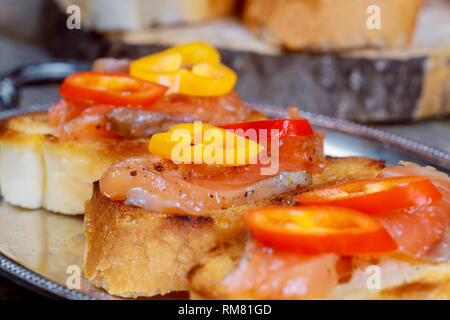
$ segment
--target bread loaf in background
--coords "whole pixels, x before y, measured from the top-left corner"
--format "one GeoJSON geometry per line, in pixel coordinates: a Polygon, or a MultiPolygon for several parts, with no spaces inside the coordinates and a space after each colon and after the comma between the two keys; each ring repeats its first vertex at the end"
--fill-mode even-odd
{"type": "MultiPolygon", "coordinates": [[[[285,53],[282,48],[250,33],[241,21],[229,18],[200,23],[171,26],[156,26],[133,32],[98,33],[83,28],[79,30],[69,30],[65,27],[67,16],[53,0],[44,0],[43,11],[46,17],[42,21],[41,34],[50,35],[43,38],[44,45],[57,57],[91,60],[104,56],[128,58],[132,59],[156,52],[170,45],[190,41],[205,41],[219,48],[223,61],[238,73],[237,93],[246,101],[271,105],[282,108],[295,104],[302,110],[363,122],[387,122],[408,121],[446,115],[450,114],[450,0],[427,0],[420,12],[411,44],[405,48],[382,49],[376,48],[315,53],[302,51],[285,53]]],[[[331,6],[345,5],[353,0],[328,1],[331,6]]],[[[399,3],[398,0],[381,0],[374,3],[399,3]]],[[[407,4],[400,0],[408,8],[417,0],[408,0],[407,4]]],[[[405,13],[402,7],[396,7],[396,12],[405,13]]],[[[294,2],[304,2],[307,0],[290,0],[294,2]]],[[[320,4],[322,0],[310,0],[320,4]]],[[[382,24],[385,19],[382,9],[382,24]]],[[[348,24],[354,24],[349,18],[348,24]]]]}
{"type": "Polygon", "coordinates": [[[269,40],[292,50],[308,49],[313,50],[338,50],[373,47],[386,48],[403,47],[410,43],[414,30],[416,19],[423,1],[419,0],[316,0],[246,0],[243,13],[244,21],[254,33],[265,36],[269,40]],[[369,29],[367,23],[376,11],[369,10],[374,7],[379,8],[380,28],[369,29]]]}
{"type": "Polygon", "coordinates": [[[197,22],[224,16],[234,13],[237,0],[138,0],[56,0],[62,11],[66,12],[68,6],[73,5],[78,5],[81,11],[83,27],[100,32],[111,31],[123,31],[138,30],[156,24],[170,24],[190,22],[197,22]]]}

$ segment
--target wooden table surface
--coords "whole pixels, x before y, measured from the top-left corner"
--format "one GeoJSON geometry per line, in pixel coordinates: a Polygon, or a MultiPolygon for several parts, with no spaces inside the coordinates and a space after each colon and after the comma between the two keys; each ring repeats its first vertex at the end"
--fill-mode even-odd
{"type": "MultiPolygon", "coordinates": [[[[376,127],[408,137],[441,149],[450,153],[450,119],[446,119],[425,121],[406,124],[392,124],[386,125],[378,124],[376,127]]],[[[22,64],[41,61],[51,59],[48,53],[36,44],[24,41],[10,35],[0,34],[0,75],[22,64]]],[[[20,98],[20,106],[25,106],[36,103],[43,103],[55,101],[58,97],[56,85],[50,86],[35,86],[27,89],[22,92],[20,98]]],[[[0,277],[0,299],[40,299],[38,295],[20,287],[8,280],[0,277]]]]}

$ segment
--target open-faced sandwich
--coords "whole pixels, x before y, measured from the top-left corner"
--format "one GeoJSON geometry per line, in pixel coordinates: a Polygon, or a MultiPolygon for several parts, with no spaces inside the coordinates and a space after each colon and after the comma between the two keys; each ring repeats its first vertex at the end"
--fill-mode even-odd
{"type": "Polygon", "coordinates": [[[197,123],[172,126],[169,131],[153,135],[149,144],[149,154],[123,160],[113,164],[106,170],[99,182],[95,183],[92,199],[86,203],[84,224],[86,240],[85,275],[95,285],[105,289],[111,294],[126,297],[149,296],[188,289],[187,274],[209,251],[226,243],[243,243],[248,235],[243,215],[248,209],[272,205],[293,206],[297,194],[304,189],[340,182],[359,177],[374,178],[384,166],[382,162],[364,158],[326,159],[323,150],[323,133],[313,130],[305,118],[295,118],[236,123],[219,127],[197,123]]]}
{"type": "Polygon", "coordinates": [[[293,207],[278,206],[253,209],[244,214],[250,233],[247,241],[233,241],[226,245],[215,248],[189,274],[191,298],[202,299],[446,299],[450,299],[450,234],[450,181],[448,176],[429,167],[423,167],[405,162],[402,166],[393,166],[380,170],[376,179],[359,179],[303,193],[297,196],[297,205],[293,207]]]}
{"type": "Polygon", "coordinates": [[[95,61],[92,72],[82,72],[67,77],[58,91],[64,97],[46,112],[27,114],[7,119],[0,123],[0,186],[3,197],[9,203],[27,208],[42,208],[67,214],[83,214],[84,203],[92,194],[92,182],[98,180],[109,164],[121,159],[146,153],[149,137],[158,132],[165,131],[173,125],[198,120],[213,124],[221,124],[266,118],[244,104],[233,90],[237,77],[233,71],[220,63],[220,56],[217,50],[204,43],[188,43],[134,61],[110,59],[95,61]]]}

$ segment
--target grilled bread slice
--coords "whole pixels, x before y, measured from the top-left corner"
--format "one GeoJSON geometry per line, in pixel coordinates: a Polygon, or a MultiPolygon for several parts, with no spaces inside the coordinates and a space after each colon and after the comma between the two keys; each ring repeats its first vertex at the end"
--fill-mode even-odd
{"type": "MultiPolygon", "coordinates": [[[[188,284],[186,276],[189,270],[200,262],[209,251],[225,242],[243,242],[246,237],[246,226],[241,215],[249,209],[257,206],[278,205],[294,205],[296,193],[285,194],[247,206],[234,207],[224,210],[214,211],[206,216],[197,216],[162,214],[126,205],[122,202],[111,201],[101,194],[98,183],[94,183],[93,198],[86,203],[84,220],[86,241],[85,275],[95,286],[103,288],[111,294],[124,297],[152,296],[158,294],[164,294],[174,291],[187,290],[188,284]]],[[[375,177],[383,169],[383,162],[365,158],[349,157],[351,158],[330,158],[324,171],[312,175],[312,184],[317,187],[360,177],[375,177]]]]}
{"type": "MultiPolygon", "coordinates": [[[[73,140],[66,142],[61,142],[48,122],[47,112],[37,112],[13,117],[0,122],[0,184],[1,192],[6,201],[12,204],[31,209],[44,208],[51,211],[67,214],[82,214],[84,210],[84,202],[92,197],[92,183],[99,179],[109,165],[114,162],[130,157],[147,153],[148,139],[131,139],[113,140],[101,139],[94,141],[73,140]]],[[[265,115],[255,110],[251,110],[246,120],[251,121],[265,119],[265,115]]]]}
{"type": "MultiPolygon", "coordinates": [[[[325,295],[313,297],[317,299],[429,299],[450,300],[450,262],[443,257],[438,259],[427,257],[435,260],[417,259],[401,253],[396,252],[388,254],[375,254],[357,255],[350,257],[343,257],[338,285],[325,295]],[[375,289],[370,287],[373,265],[378,267],[377,273],[379,277],[379,287],[375,289]]],[[[236,241],[226,243],[219,247],[215,248],[205,255],[201,262],[190,271],[188,275],[190,298],[195,299],[266,299],[271,298],[257,293],[252,290],[239,293],[234,292],[222,284],[223,280],[237,268],[240,263],[245,251],[246,241],[241,238],[236,241]]],[[[323,187],[328,184],[322,179],[335,175],[341,175],[340,166],[328,166],[328,170],[323,177],[316,177],[316,184],[318,179],[322,180],[323,187]]],[[[407,163],[401,163],[407,166],[414,166],[407,163]]],[[[314,184],[311,189],[315,188],[314,184]]]]}
{"type": "Polygon", "coordinates": [[[61,143],[57,137],[53,129],[48,123],[47,112],[31,113],[7,119],[0,123],[0,184],[1,192],[6,201],[12,204],[31,209],[44,208],[49,210],[66,214],[82,214],[84,209],[84,202],[90,198],[92,193],[92,182],[98,180],[109,165],[115,161],[146,152],[147,140],[133,140],[82,142],[78,141],[61,143]]]}

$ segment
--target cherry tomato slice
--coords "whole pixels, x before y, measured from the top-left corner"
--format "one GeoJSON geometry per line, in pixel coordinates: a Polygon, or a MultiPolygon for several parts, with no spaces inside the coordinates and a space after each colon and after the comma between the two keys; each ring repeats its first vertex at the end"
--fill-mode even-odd
{"type": "Polygon", "coordinates": [[[372,217],[354,210],[344,208],[324,206],[312,206],[310,207],[269,207],[254,209],[247,212],[244,217],[254,238],[264,244],[277,250],[307,254],[335,253],[342,255],[349,255],[363,253],[388,252],[396,249],[397,245],[380,223],[372,217]]]}
{"type": "Polygon", "coordinates": [[[133,78],[127,75],[121,74],[93,72],[78,72],[66,78],[60,87],[59,93],[66,98],[77,101],[88,101],[97,104],[102,104],[143,108],[150,105],[164,95],[168,89],[167,87],[156,83],[141,80],[133,78]]]}
{"type": "MultiPolygon", "coordinates": [[[[273,120],[265,120],[248,122],[244,122],[224,125],[220,126],[221,128],[229,130],[234,130],[236,134],[244,134],[247,130],[251,129],[256,130],[257,137],[260,137],[261,130],[267,130],[267,140],[276,136],[280,139],[288,137],[308,136],[314,134],[312,127],[307,119],[277,119],[273,120]],[[277,130],[276,132],[272,132],[272,130],[277,130]]],[[[248,137],[252,140],[251,136],[248,137]]]]}
{"type": "Polygon", "coordinates": [[[302,205],[328,205],[348,208],[360,211],[369,214],[378,214],[411,207],[422,206],[428,205],[441,199],[442,195],[429,179],[422,177],[400,177],[376,179],[366,179],[356,180],[301,194],[297,196],[298,202],[302,205]]]}

